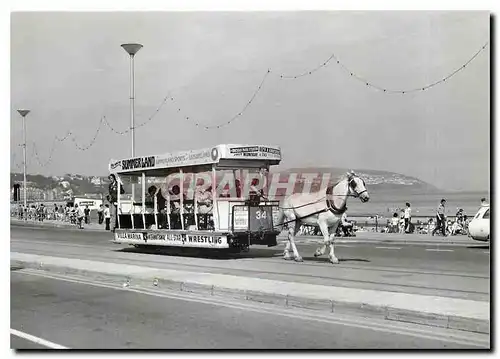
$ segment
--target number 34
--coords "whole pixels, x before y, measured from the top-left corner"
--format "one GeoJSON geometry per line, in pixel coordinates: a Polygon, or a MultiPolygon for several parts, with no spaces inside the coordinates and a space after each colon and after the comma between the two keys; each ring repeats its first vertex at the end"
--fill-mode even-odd
{"type": "Polygon", "coordinates": [[[256,211],[256,219],[266,219],[267,217],[267,212],[265,211],[258,211],[260,210],[256,211]]]}

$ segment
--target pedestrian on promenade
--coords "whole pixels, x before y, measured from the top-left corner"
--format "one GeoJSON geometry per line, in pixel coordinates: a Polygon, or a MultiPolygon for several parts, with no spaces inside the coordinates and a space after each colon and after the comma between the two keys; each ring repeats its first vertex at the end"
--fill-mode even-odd
{"type": "Polygon", "coordinates": [[[397,212],[395,212],[391,220],[389,229],[389,233],[398,233],[399,216],[397,212]]]}
{"type": "Polygon", "coordinates": [[[437,209],[436,220],[436,226],[432,233],[432,236],[434,236],[435,232],[441,230],[442,234],[442,235],[446,237],[446,223],[445,208],[446,200],[442,199],[437,209]]]}
{"type": "Polygon", "coordinates": [[[71,220],[71,215],[70,213],[71,209],[69,204],[67,204],[65,208],[65,214],[64,221],[66,222],[70,222],[71,220]]]}
{"type": "Polygon", "coordinates": [[[104,210],[103,209],[103,214],[105,221],[105,230],[109,231],[110,229],[110,218],[111,220],[109,204],[106,204],[104,210]]]}
{"type": "MultiPolygon", "coordinates": [[[[110,203],[110,217],[111,215],[110,223],[111,227],[110,229],[113,233],[118,224],[117,215],[117,211],[118,189],[118,185],[116,177],[114,174],[109,174],[108,178],[110,182],[108,187],[109,193],[107,196],[107,198],[110,203]]],[[[120,188],[120,194],[124,194],[125,192],[122,185],[120,188]]]]}
{"type": "Polygon", "coordinates": [[[40,206],[38,208],[38,218],[40,222],[44,222],[43,221],[46,215],[46,209],[44,205],[45,204],[40,204],[40,206]]]}
{"type": "Polygon", "coordinates": [[[65,220],[64,219],[64,210],[65,210],[63,206],[61,204],[59,207],[58,219],[61,221],[65,220]]]}
{"type": "Polygon", "coordinates": [[[405,217],[405,211],[401,209],[399,219],[399,224],[398,233],[404,233],[405,229],[405,220],[404,215],[405,217]]]}
{"type": "Polygon", "coordinates": [[[87,205],[84,210],[85,220],[85,224],[89,224],[90,222],[90,210],[88,206],[89,205],[87,205]]]}
{"type": "Polygon", "coordinates": [[[100,226],[103,222],[104,218],[104,208],[102,204],[101,204],[97,212],[98,212],[98,223],[100,226]]]}
{"type": "Polygon", "coordinates": [[[411,207],[410,203],[406,202],[406,207],[404,211],[405,232],[406,234],[410,233],[411,217],[411,207]]]}
{"type": "Polygon", "coordinates": [[[75,204],[75,210],[77,221],[78,227],[79,229],[83,229],[83,222],[85,215],[83,207],[77,205],[79,204],[75,204]]]}

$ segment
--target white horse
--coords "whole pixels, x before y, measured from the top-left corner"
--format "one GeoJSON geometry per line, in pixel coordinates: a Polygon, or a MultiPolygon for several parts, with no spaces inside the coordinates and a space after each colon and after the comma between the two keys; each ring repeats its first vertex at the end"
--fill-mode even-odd
{"type": "Polygon", "coordinates": [[[334,246],[333,242],[336,230],[342,215],[346,210],[346,204],[348,196],[358,197],[364,203],[369,200],[369,195],[364,181],[352,171],[347,173],[347,176],[335,185],[327,187],[321,191],[314,193],[296,193],[291,195],[286,198],[280,210],[277,222],[277,226],[288,225],[288,240],[284,253],[284,259],[288,260],[292,259],[289,252],[292,247],[295,262],[301,262],[302,258],[299,254],[294,241],[297,233],[300,228],[300,223],[319,227],[324,238],[323,245],[317,249],[314,255],[316,257],[320,256],[324,254],[327,246],[330,246],[329,261],[335,265],[339,262],[334,252],[334,246]]]}

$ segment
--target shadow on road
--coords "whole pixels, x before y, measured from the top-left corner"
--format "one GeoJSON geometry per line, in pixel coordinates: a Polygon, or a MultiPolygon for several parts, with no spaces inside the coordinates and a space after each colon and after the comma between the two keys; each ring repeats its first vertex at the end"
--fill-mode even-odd
{"type": "Polygon", "coordinates": [[[163,255],[183,257],[187,257],[222,260],[232,260],[256,258],[270,258],[282,256],[283,251],[274,249],[264,249],[252,248],[249,252],[233,253],[218,250],[210,249],[184,248],[153,247],[148,246],[137,248],[133,247],[113,250],[114,252],[129,253],[137,253],[157,255],[163,255]]]}
{"type": "MultiPolygon", "coordinates": [[[[326,263],[324,262],[330,263],[327,255],[323,256],[325,257],[303,257],[304,262],[305,261],[319,262],[326,263]]],[[[338,258],[340,263],[341,262],[371,262],[370,260],[362,258],[338,258]]]]}
{"type": "Polygon", "coordinates": [[[484,245],[479,245],[467,246],[467,248],[474,249],[489,249],[490,247],[489,243],[484,245]]]}
{"type": "MultiPolygon", "coordinates": [[[[126,253],[136,253],[156,255],[210,259],[221,260],[239,260],[257,258],[281,258],[283,255],[283,249],[267,249],[251,248],[249,252],[233,253],[211,249],[187,248],[155,247],[147,246],[136,248],[134,247],[118,249],[114,250],[114,252],[126,253]]],[[[303,256],[303,260],[307,262],[330,263],[327,254],[323,257],[303,256]]],[[[372,261],[362,258],[339,258],[339,262],[363,262],[368,263],[372,261]]]]}

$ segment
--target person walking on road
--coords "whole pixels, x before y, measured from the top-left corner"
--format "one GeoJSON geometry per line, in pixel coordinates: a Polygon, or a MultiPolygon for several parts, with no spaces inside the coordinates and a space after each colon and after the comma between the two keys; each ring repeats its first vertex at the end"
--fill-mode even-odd
{"type": "Polygon", "coordinates": [[[445,208],[446,200],[442,199],[437,209],[436,220],[437,221],[436,226],[432,232],[432,236],[434,236],[435,232],[441,230],[443,236],[446,237],[446,223],[445,208]]]}
{"type": "Polygon", "coordinates": [[[105,230],[109,231],[110,229],[110,218],[111,220],[109,204],[106,204],[104,210],[103,209],[103,214],[105,222],[105,230]]]}
{"type": "Polygon", "coordinates": [[[78,204],[75,204],[75,212],[77,220],[78,227],[79,229],[83,229],[83,222],[85,215],[85,214],[84,210],[82,206],[78,206],[78,204]]]}
{"type": "Polygon", "coordinates": [[[411,220],[411,207],[410,203],[406,202],[406,207],[404,211],[405,232],[407,234],[411,232],[410,230],[411,220]]]}
{"type": "Polygon", "coordinates": [[[89,205],[87,205],[84,210],[85,218],[85,224],[89,224],[90,222],[90,210],[88,206],[89,205]]]}
{"type": "Polygon", "coordinates": [[[101,204],[97,212],[98,212],[98,223],[100,226],[103,222],[104,218],[104,208],[102,204],[101,204]]]}

